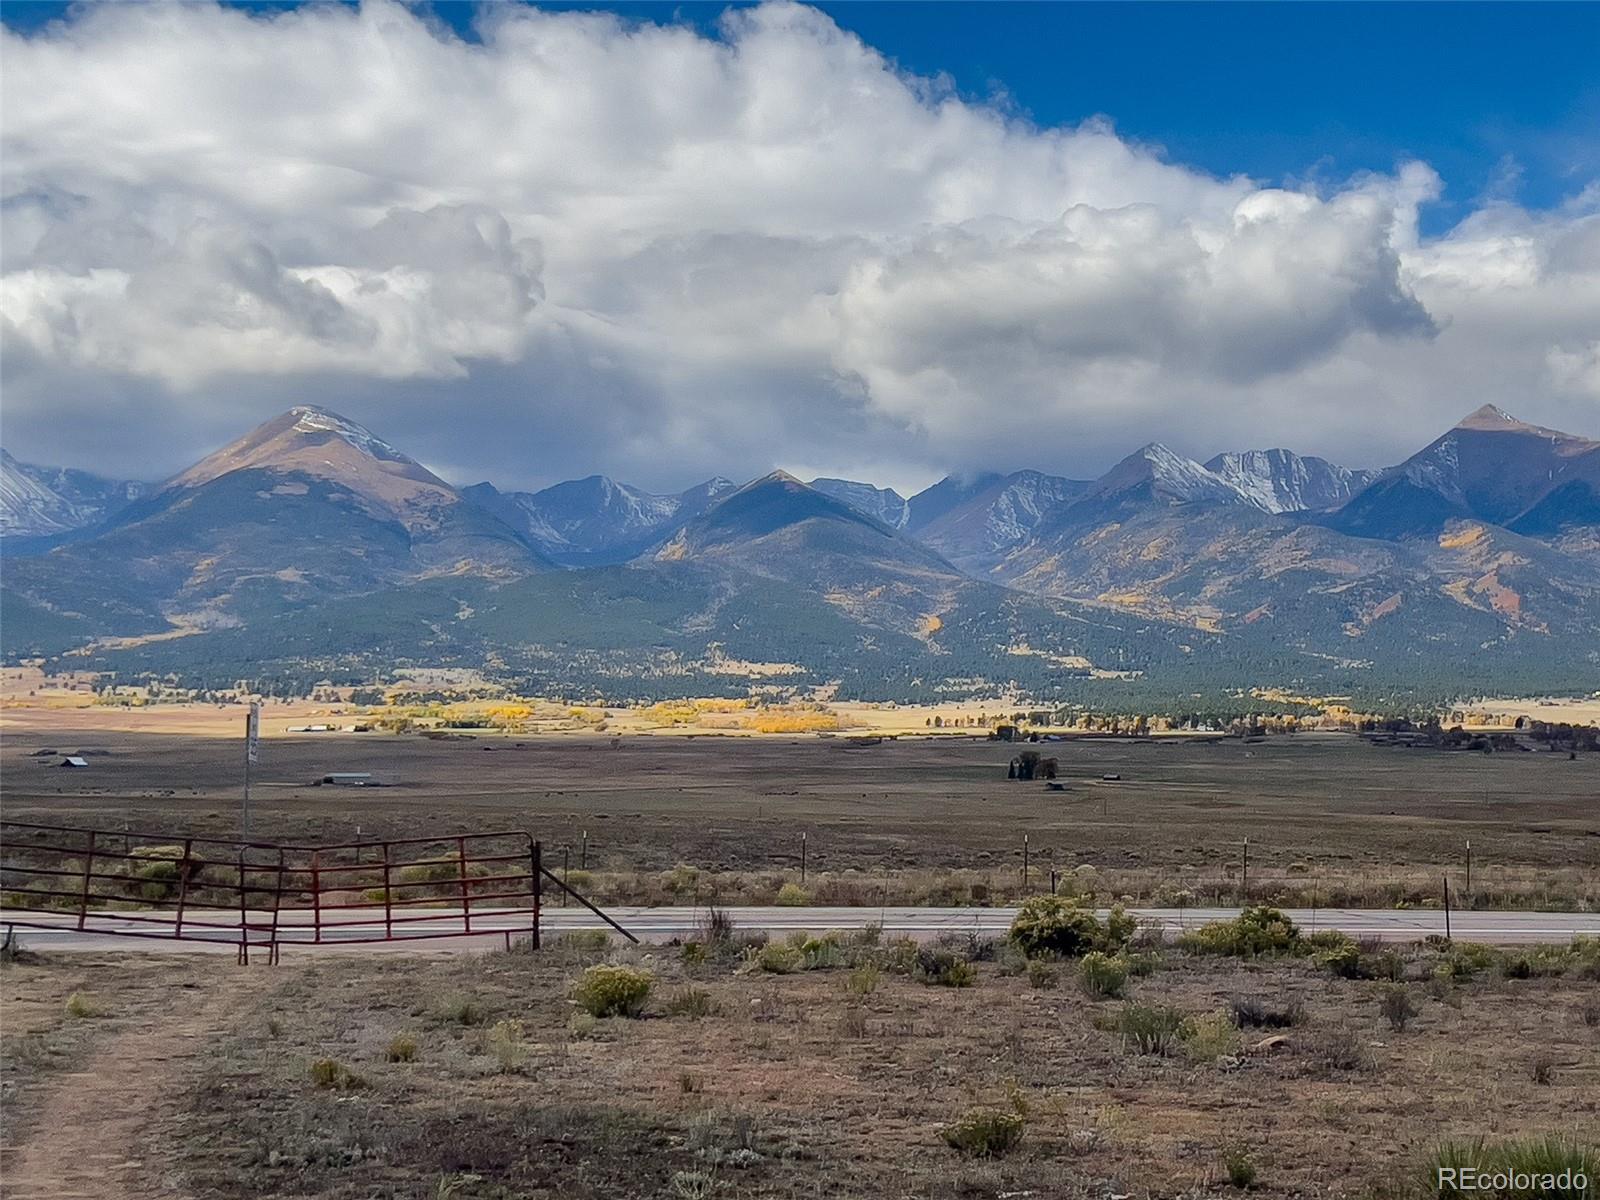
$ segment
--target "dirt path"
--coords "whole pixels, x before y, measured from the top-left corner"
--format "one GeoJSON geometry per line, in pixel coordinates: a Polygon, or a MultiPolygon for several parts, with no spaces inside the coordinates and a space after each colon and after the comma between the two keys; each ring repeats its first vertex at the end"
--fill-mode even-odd
{"type": "Polygon", "coordinates": [[[251,972],[230,966],[209,976],[203,989],[173,986],[165,1010],[140,1014],[137,1024],[101,1042],[82,1069],[58,1076],[29,1120],[27,1131],[10,1156],[4,1179],[0,1181],[0,1200],[163,1200],[184,1195],[151,1157],[148,1127],[161,1116],[163,1105],[180,1093],[185,1065],[222,1033],[232,1006],[252,989],[251,972]]]}

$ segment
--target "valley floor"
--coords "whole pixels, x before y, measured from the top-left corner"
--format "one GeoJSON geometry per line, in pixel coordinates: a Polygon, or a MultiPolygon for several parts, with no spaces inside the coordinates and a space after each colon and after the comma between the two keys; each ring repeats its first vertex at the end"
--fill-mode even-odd
{"type": "MultiPolygon", "coordinates": [[[[1059,759],[1061,791],[1005,778],[1017,746],[968,739],[912,738],[860,748],[818,737],[561,738],[280,735],[265,740],[251,795],[254,835],[304,845],[524,829],[543,841],[547,865],[570,871],[576,886],[611,904],[771,904],[786,883],[817,905],[990,905],[1056,886],[1155,907],[1237,904],[1246,897],[1296,907],[1437,906],[1448,874],[1455,904],[1472,908],[1600,911],[1600,756],[1542,752],[1470,753],[1368,745],[1351,736],[1298,734],[1245,743],[1069,741],[1033,747],[1059,759]],[[381,788],[316,786],[334,771],[369,772],[381,788]]],[[[242,748],[237,739],[9,726],[0,748],[6,820],[130,831],[230,838],[239,830],[242,748]],[[88,751],[84,770],[60,769],[60,755],[88,751]]]]}

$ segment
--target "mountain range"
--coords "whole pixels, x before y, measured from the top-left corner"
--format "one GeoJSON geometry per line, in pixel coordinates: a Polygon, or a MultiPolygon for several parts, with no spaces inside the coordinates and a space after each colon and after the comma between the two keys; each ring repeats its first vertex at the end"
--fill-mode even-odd
{"type": "Polygon", "coordinates": [[[1362,472],[1279,448],[1223,454],[1201,464],[1152,442],[1089,481],[1031,470],[948,478],[909,498],[864,482],[774,473],[741,486],[721,477],[666,495],[594,475],[530,493],[450,484],[357,423],[317,406],[287,411],[161,484],[128,483],[0,458],[1,647],[7,660],[63,657],[130,679],[153,673],[207,687],[270,678],[285,688],[325,679],[361,682],[413,666],[466,665],[525,688],[626,697],[784,687],[887,699],[1016,692],[1093,704],[1137,696],[1191,698],[1264,690],[1388,698],[1511,690],[1593,690],[1600,682],[1600,442],[1525,424],[1488,405],[1391,469],[1362,472]]]}
{"type": "Polygon", "coordinates": [[[48,538],[101,524],[144,495],[149,486],[140,482],[112,480],[74,469],[39,467],[17,461],[9,452],[0,447],[0,536],[12,539],[35,537],[48,538]]]}

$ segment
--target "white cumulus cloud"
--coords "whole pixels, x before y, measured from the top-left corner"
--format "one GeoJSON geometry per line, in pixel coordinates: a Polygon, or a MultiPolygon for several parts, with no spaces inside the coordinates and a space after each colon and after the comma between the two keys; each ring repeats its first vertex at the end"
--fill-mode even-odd
{"type": "Polygon", "coordinates": [[[1600,188],[1542,214],[1494,199],[1442,237],[1422,237],[1416,216],[1442,184],[1421,162],[1318,190],[1201,173],[1120,136],[1107,121],[1043,129],[904,73],[814,9],[782,2],[727,13],[715,38],[687,28],[505,4],[484,7],[479,42],[465,42],[401,3],[375,1],[256,15],[207,5],[91,5],[32,35],[3,34],[0,332],[8,448],[129,475],[160,475],[273,410],[310,399],[346,409],[450,474],[524,486],[600,469],[658,487],[796,463],[907,486],[952,469],[1028,466],[1085,475],[1154,437],[1195,455],[1279,443],[1368,466],[1395,460],[1473,407],[1490,401],[1529,419],[1600,435],[1600,188]]]}

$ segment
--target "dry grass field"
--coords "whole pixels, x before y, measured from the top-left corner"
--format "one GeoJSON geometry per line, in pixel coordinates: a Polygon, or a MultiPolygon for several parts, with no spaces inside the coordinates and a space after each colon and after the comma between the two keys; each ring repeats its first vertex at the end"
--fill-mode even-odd
{"type": "Polygon", "coordinates": [[[1507,978],[1503,969],[1447,978],[1439,951],[1413,947],[1391,965],[1406,983],[1336,978],[1305,960],[1246,961],[1148,949],[1120,998],[1091,998],[1073,962],[1027,964],[980,946],[970,987],[938,986],[896,969],[901,947],[856,947],[820,968],[773,974],[747,953],[696,963],[671,946],[624,950],[566,945],[539,952],[402,958],[287,955],[281,966],[238,968],[226,959],[56,956],[0,968],[4,1002],[4,1196],[241,1199],[263,1197],[503,1200],[522,1198],[1217,1196],[1246,1181],[1258,1196],[1391,1197],[1428,1195],[1424,1169],[1441,1142],[1554,1135],[1589,1142],[1600,1125],[1600,1003],[1592,977],[1507,978]],[[655,983],[638,1017],[588,1018],[571,1001],[582,971],[601,960],[649,969],[655,983]],[[998,1157],[963,1157],[942,1134],[974,1110],[1022,1134],[998,1157]],[[1118,1025],[1132,1007],[1171,1008],[1191,1021],[1165,1046],[1148,1053],[1118,1025]],[[1287,1025],[1251,1026],[1251,1002],[1287,1025]],[[1398,986],[1406,1016],[1391,1022],[1398,986]]]}
{"type": "MultiPolygon", "coordinates": [[[[924,983],[911,948],[845,943],[842,950],[684,956],[678,948],[556,945],[534,954],[319,956],[290,949],[276,968],[207,957],[31,955],[0,968],[0,1196],[22,1200],[92,1197],[510,1200],[514,1198],[1005,1197],[1223,1196],[1247,1180],[1255,1194],[1415,1200],[1441,1141],[1591,1136],[1600,1123],[1600,1007],[1593,966],[1548,975],[1503,956],[1473,974],[1443,974],[1439,949],[1408,947],[1375,978],[1341,978],[1307,958],[1244,961],[1151,949],[1117,998],[1087,994],[1076,961],[1027,964],[1000,947],[971,947],[970,987],[924,983]],[[600,961],[650,970],[655,984],[639,1016],[588,1020],[572,1003],[580,974],[600,961]],[[1144,1054],[1124,1022],[1163,1010],[1186,1031],[1144,1054]],[[976,1111],[999,1156],[966,1157],[943,1137],[976,1111]],[[1236,1027],[1254,1004],[1288,1024],[1236,1027]]],[[[1234,895],[1248,835],[1252,896],[1430,904],[1432,883],[1474,843],[1474,900],[1486,906],[1600,907],[1600,759],[1541,753],[1461,754],[1371,746],[1349,737],[1295,734],[1254,743],[1068,741],[1040,747],[1061,760],[1062,792],[1004,778],[1012,745],[919,737],[853,749],[841,738],[426,737],[372,735],[274,737],[265,744],[253,796],[256,834],[304,843],[523,828],[541,836],[555,859],[589,833],[588,889],[604,899],[765,902],[798,878],[799,835],[808,835],[808,890],[817,902],[991,902],[1019,894],[1023,834],[1028,836],[1035,892],[1051,871],[1098,896],[1234,895]],[[329,771],[369,771],[387,786],[361,790],[312,785],[329,771]]],[[[9,727],[0,751],[7,819],[230,836],[237,827],[241,745],[213,736],[9,727]],[[82,771],[52,764],[90,750],[82,771]]]]}
{"type": "MultiPolygon", "coordinates": [[[[587,887],[606,900],[650,903],[716,896],[726,903],[764,903],[798,875],[801,833],[807,835],[807,888],[818,903],[987,903],[1019,892],[1024,836],[1028,837],[1033,891],[1055,870],[1075,888],[1162,904],[1236,899],[1241,885],[1243,838],[1250,841],[1250,894],[1259,899],[1349,906],[1436,903],[1444,872],[1463,893],[1466,842],[1474,849],[1472,902],[1480,907],[1600,908],[1600,757],[1514,751],[1492,755],[1372,746],[1342,735],[1302,734],[1246,742],[1072,740],[1035,747],[1060,759],[1062,791],[1005,779],[1014,746],[969,739],[907,738],[857,749],[841,738],[428,737],[373,734],[276,736],[265,742],[252,794],[256,836],[308,843],[524,828],[544,840],[548,861],[577,868],[588,832],[587,887]],[[389,786],[364,790],[312,785],[332,771],[365,771],[389,786]]],[[[8,820],[231,837],[237,830],[243,749],[238,739],[11,726],[0,749],[8,820]],[[58,768],[59,754],[92,751],[84,770],[58,768]]]]}

